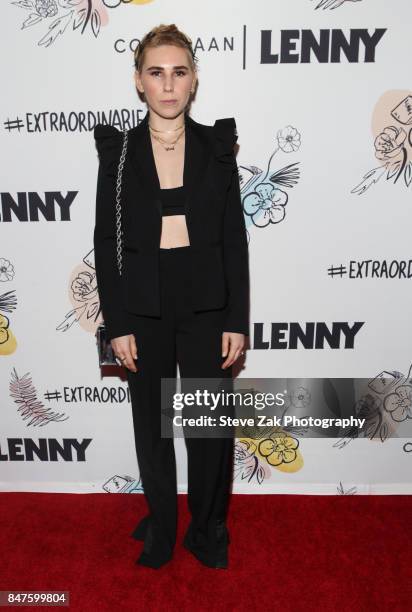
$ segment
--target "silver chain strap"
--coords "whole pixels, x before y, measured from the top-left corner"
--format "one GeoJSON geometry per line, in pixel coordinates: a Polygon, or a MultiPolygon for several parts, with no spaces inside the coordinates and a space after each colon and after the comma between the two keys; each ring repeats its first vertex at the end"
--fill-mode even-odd
{"type": "Polygon", "coordinates": [[[123,133],[123,140],[122,151],[118,167],[116,187],[116,239],[117,261],[118,270],[120,276],[122,273],[122,232],[121,209],[121,199],[122,177],[123,168],[126,156],[128,137],[128,132],[126,129],[123,133]]]}

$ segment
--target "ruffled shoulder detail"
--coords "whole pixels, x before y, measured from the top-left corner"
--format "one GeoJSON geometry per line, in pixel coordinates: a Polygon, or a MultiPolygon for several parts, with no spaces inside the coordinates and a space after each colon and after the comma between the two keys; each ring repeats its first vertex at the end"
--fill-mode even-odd
{"type": "Polygon", "coordinates": [[[95,125],[94,132],[94,137],[97,139],[103,139],[112,136],[121,135],[121,133],[118,129],[113,126],[109,124],[102,124],[100,123],[95,125]]]}
{"type": "Polygon", "coordinates": [[[115,173],[120,157],[123,135],[123,133],[112,125],[104,124],[97,124],[94,129],[94,136],[100,160],[105,167],[107,172],[115,173]]]}
{"type": "Polygon", "coordinates": [[[222,162],[232,165],[234,157],[234,146],[238,138],[235,119],[232,117],[228,118],[217,119],[214,124],[215,136],[215,153],[217,158],[222,162]]]}

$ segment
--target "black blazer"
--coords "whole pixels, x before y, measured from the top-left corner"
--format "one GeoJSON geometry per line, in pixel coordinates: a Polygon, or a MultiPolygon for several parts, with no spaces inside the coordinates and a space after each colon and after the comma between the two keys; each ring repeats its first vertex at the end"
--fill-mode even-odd
{"type": "MultiPolygon", "coordinates": [[[[129,130],[126,160],[123,168],[121,197],[122,207],[122,275],[118,273],[116,257],[115,204],[117,170],[122,146],[123,134],[113,126],[102,124],[95,125],[94,134],[100,159],[97,182],[94,246],[96,276],[101,308],[106,326],[108,339],[133,333],[135,314],[160,316],[159,250],[162,221],[162,209],[160,187],[148,126],[149,111],[139,125],[129,130]]],[[[227,307],[227,315],[223,331],[242,333],[249,336],[249,279],[247,235],[241,202],[238,169],[233,148],[237,139],[235,118],[218,119],[213,126],[199,124],[185,112],[185,151],[184,160],[185,212],[191,251],[192,278],[194,293],[194,311],[212,310],[227,307]]]]}

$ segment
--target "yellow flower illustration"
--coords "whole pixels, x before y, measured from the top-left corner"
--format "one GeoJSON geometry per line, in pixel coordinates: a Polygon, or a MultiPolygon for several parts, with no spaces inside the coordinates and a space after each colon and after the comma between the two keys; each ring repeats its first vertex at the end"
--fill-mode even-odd
{"type": "Polygon", "coordinates": [[[262,456],[264,456],[269,464],[274,466],[278,466],[284,463],[286,464],[294,462],[297,457],[297,452],[296,450],[299,444],[297,439],[296,439],[286,435],[284,436],[275,436],[262,440],[259,444],[259,451],[262,456]]]}
{"type": "Polygon", "coordinates": [[[9,326],[9,319],[4,315],[0,312],[0,355],[8,355],[13,353],[16,349],[17,344],[14,336],[9,326]]]}

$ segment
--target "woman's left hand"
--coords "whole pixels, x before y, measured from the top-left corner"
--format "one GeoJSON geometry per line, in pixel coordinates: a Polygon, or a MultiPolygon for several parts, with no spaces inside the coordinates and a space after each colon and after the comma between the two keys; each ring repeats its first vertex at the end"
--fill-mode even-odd
{"type": "Polygon", "coordinates": [[[224,369],[230,366],[237,360],[240,355],[244,353],[243,349],[245,344],[245,335],[240,333],[230,332],[223,332],[222,337],[222,357],[227,357],[227,358],[220,367],[224,369]]]}

